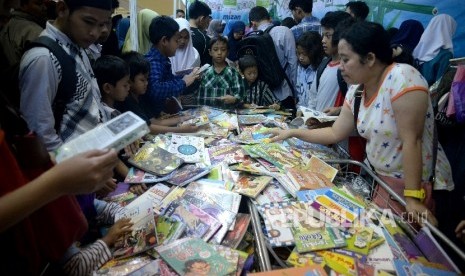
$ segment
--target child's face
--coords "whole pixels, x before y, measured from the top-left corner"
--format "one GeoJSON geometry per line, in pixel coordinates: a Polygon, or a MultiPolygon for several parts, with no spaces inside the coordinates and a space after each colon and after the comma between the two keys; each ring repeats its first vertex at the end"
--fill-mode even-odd
{"type": "Polygon", "coordinates": [[[337,53],[337,44],[336,47],[333,47],[332,42],[332,37],[334,33],[334,29],[330,28],[322,27],[322,43],[325,54],[331,56],[337,53]]]}
{"type": "Polygon", "coordinates": [[[306,51],[303,47],[298,45],[296,49],[298,60],[301,66],[306,67],[311,63],[310,57],[308,55],[306,51]]]}
{"type": "Polygon", "coordinates": [[[129,82],[129,74],[118,81],[114,87],[113,85],[110,93],[111,99],[112,97],[114,101],[124,101],[128,95],[130,87],[129,82]]]}
{"type": "Polygon", "coordinates": [[[244,70],[243,73],[244,77],[247,81],[250,84],[255,82],[258,76],[258,68],[255,66],[251,67],[249,67],[244,70]]]}
{"type": "Polygon", "coordinates": [[[187,47],[190,37],[188,31],[185,29],[180,32],[178,42],[178,48],[181,49],[185,49],[183,48],[187,47]]]}
{"type": "Polygon", "coordinates": [[[164,52],[166,57],[170,57],[174,56],[178,47],[179,32],[177,32],[169,39],[168,39],[165,37],[161,38],[164,39],[163,45],[162,47],[164,48],[163,51],[164,52]]]}
{"type": "Polygon", "coordinates": [[[131,92],[137,95],[141,95],[145,94],[147,89],[148,83],[148,73],[144,74],[142,73],[140,73],[135,76],[133,81],[131,81],[131,92]]]}
{"type": "Polygon", "coordinates": [[[220,64],[224,63],[228,54],[227,44],[221,41],[218,41],[214,43],[209,51],[210,55],[211,56],[214,63],[220,63],[220,64]]]}

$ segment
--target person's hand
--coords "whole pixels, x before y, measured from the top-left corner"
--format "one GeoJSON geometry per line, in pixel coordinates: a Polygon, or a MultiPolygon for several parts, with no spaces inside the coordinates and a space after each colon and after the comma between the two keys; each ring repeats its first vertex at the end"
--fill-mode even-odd
{"type": "Polygon", "coordinates": [[[132,184],[129,189],[129,191],[135,194],[140,195],[144,193],[147,189],[147,186],[143,183],[139,184],[132,184]]]}
{"type": "Polygon", "coordinates": [[[124,148],[125,153],[126,157],[130,158],[134,156],[140,148],[141,140],[142,139],[139,139],[124,148]]]}
{"type": "Polygon", "coordinates": [[[104,187],[107,180],[112,180],[113,170],[119,161],[115,150],[92,150],[75,156],[60,163],[47,172],[45,177],[54,175],[60,189],[63,194],[86,194],[94,192],[104,187]]]}
{"type": "Polygon", "coordinates": [[[185,83],[186,83],[186,87],[190,86],[194,81],[200,78],[200,74],[199,74],[198,70],[193,70],[190,74],[186,75],[182,78],[185,83]]]}
{"type": "Polygon", "coordinates": [[[116,179],[110,179],[106,181],[105,182],[102,188],[97,191],[96,192],[97,196],[100,197],[104,197],[108,195],[110,193],[114,191],[117,187],[116,179]]]}
{"type": "Polygon", "coordinates": [[[275,103],[271,105],[268,107],[268,108],[276,110],[276,111],[280,109],[280,107],[279,103],[275,103]]]}
{"type": "Polygon", "coordinates": [[[227,95],[217,98],[222,101],[226,104],[233,104],[235,103],[237,99],[234,96],[230,95],[227,95]]]}
{"type": "Polygon", "coordinates": [[[462,220],[457,226],[455,230],[456,237],[460,239],[465,242],[465,220],[462,220]]]}
{"type": "Polygon", "coordinates": [[[186,124],[188,125],[183,125],[178,127],[180,133],[193,133],[197,132],[200,128],[201,127],[191,124],[186,124]]]}
{"type": "Polygon", "coordinates": [[[271,129],[264,131],[264,134],[270,134],[273,136],[267,140],[269,141],[267,142],[271,143],[287,139],[291,137],[292,137],[292,135],[291,130],[284,130],[276,128],[272,128],[274,129],[271,129]]]}
{"type": "Polygon", "coordinates": [[[342,107],[329,107],[323,110],[323,112],[327,114],[325,115],[332,116],[338,116],[340,113],[342,109],[342,107]]]}
{"type": "Polygon", "coordinates": [[[101,239],[106,243],[108,247],[112,247],[115,243],[118,240],[126,234],[131,232],[132,231],[131,226],[132,228],[133,224],[129,218],[125,218],[117,221],[109,230],[106,236],[105,236],[101,239]]]}
{"type": "Polygon", "coordinates": [[[423,223],[422,219],[426,218],[427,221],[436,227],[438,224],[437,220],[434,216],[420,200],[410,197],[405,197],[406,204],[406,208],[407,216],[411,216],[417,223],[422,224],[424,224],[423,223]]]}

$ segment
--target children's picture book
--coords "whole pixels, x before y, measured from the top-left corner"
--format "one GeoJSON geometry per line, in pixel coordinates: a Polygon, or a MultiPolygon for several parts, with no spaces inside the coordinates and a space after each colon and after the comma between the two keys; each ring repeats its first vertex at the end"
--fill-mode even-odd
{"type": "Polygon", "coordinates": [[[211,226],[194,213],[190,212],[189,207],[180,200],[177,200],[172,202],[167,208],[164,215],[169,217],[177,221],[184,223],[187,227],[185,232],[188,237],[203,238],[208,231],[211,226]]]}
{"type": "Polygon", "coordinates": [[[232,268],[226,258],[217,253],[213,247],[201,239],[191,238],[183,238],[167,245],[163,245],[155,248],[165,262],[176,271],[179,275],[209,275],[213,276],[218,275],[227,275],[232,268]]]}
{"type": "Polygon", "coordinates": [[[237,213],[236,222],[233,230],[230,231],[229,230],[221,243],[222,245],[227,246],[231,248],[236,249],[239,244],[247,231],[251,218],[250,214],[237,213]]]}
{"type": "Polygon", "coordinates": [[[159,245],[163,244],[167,244],[171,242],[180,238],[186,229],[186,225],[183,223],[174,219],[164,216],[159,216],[155,217],[156,227],[156,231],[158,243],[159,245]]]}
{"type": "Polygon", "coordinates": [[[255,176],[246,174],[246,175],[241,176],[235,184],[233,191],[243,195],[245,195],[252,198],[256,198],[261,191],[271,182],[272,178],[273,177],[267,176],[255,176]]]}
{"type": "Polygon", "coordinates": [[[129,170],[127,175],[124,181],[126,183],[152,183],[165,181],[170,178],[170,175],[162,176],[162,177],[154,175],[138,169],[131,167],[129,170]]]}
{"type": "Polygon", "coordinates": [[[211,167],[202,167],[192,164],[186,164],[172,173],[170,174],[170,178],[166,181],[169,183],[178,186],[184,186],[200,178],[201,178],[209,173],[211,169],[211,167]]]}
{"type": "Polygon", "coordinates": [[[182,198],[184,200],[196,206],[201,209],[208,214],[219,221],[222,225],[210,240],[210,243],[217,244],[221,243],[231,225],[233,225],[236,218],[236,214],[230,211],[223,208],[219,205],[214,202],[209,196],[201,198],[189,193],[185,193],[182,198]]]}
{"type": "Polygon", "coordinates": [[[333,181],[338,172],[338,170],[328,164],[317,157],[316,156],[312,156],[307,164],[304,169],[313,172],[322,174],[328,178],[331,182],[333,181]]]}
{"type": "Polygon", "coordinates": [[[348,230],[350,236],[347,240],[347,250],[365,255],[368,255],[369,251],[371,247],[371,242],[373,235],[374,230],[370,227],[366,226],[362,226],[356,227],[354,226],[348,230]]]}
{"type": "MultiPolygon", "coordinates": [[[[116,259],[128,257],[145,251],[157,245],[156,228],[152,208],[149,208],[150,211],[145,214],[142,218],[141,215],[146,212],[138,213],[126,213],[133,223],[132,230],[131,232],[125,235],[119,240],[115,243],[113,255],[116,259]]],[[[115,221],[117,220],[115,217],[115,221]]]]}
{"type": "Polygon", "coordinates": [[[286,264],[292,267],[303,267],[313,265],[319,265],[324,268],[324,258],[314,252],[300,253],[297,252],[297,248],[295,246],[294,248],[290,254],[286,261],[286,264]]]}
{"type": "Polygon", "coordinates": [[[287,171],[287,175],[292,182],[293,182],[295,186],[299,187],[299,190],[312,190],[319,189],[327,187],[331,187],[335,185],[324,175],[320,173],[294,168],[289,168],[287,171]]]}
{"type": "Polygon", "coordinates": [[[182,164],[183,160],[175,155],[159,147],[152,143],[146,143],[133,157],[128,160],[129,163],[138,168],[145,171],[158,175],[165,175],[172,172],[182,164]]]}
{"type": "Polygon", "coordinates": [[[251,125],[264,123],[267,119],[266,116],[265,116],[261,114],[257,114],[253,115],[240,115],[238,116],[238,120],[239,124],[244,125],[251,125]]]}
{"type": "Polygon", "coordinates": [[[320,276],[328,276],[328,275],[322,267],[318,265],[310,265],[310,266],[279,269],[264,272],[260,272],[250,273],[246,275],[257,276],[287,276],[291,275],[320,276]]]}
{"type": "Polygon", "coordinates": [[[271,203],[285,202],[290,201],[294,199],[281,185],[277,180],[273,179],[263,191],[254,199],[254,203],[257,205],[261,205],[271,203]]]}
{"type": "Polygon", "coordinates": [[[57,151],[56,158],[56,162],[59,163],[78,154],[91,150],[98,149],[109,149],[114,148],[117,152],[146,134],[150,132],[145,121],[132,112],[128,111],[116,117],[105,123],[100,124],[91,130],[63,144],[57,151]]]}
{"type": "Polygon", "coordinates": [[[135,205],[136,206],[140,205],[141,206],[147,202],[147,201],[151,203],[153,208],[153,211],[157,214],[159,214],[160,205],[163,200],[166,196],[171,190],[171,188],[166,185],[161,183],[157,183],[157,184],[151,187],[145,192],[134,200],[131,204],[131,206],[135,205]]]}
{"type": "Polygon", "coordinates": [[[204,155],[206,154],[204,144],[204,137],[188,136],[173,134],[171,139],[171,143],[169,146],[168,151],[176,155],[181,158],[188,163],[196,163],[204,161],[204,155]]]}
{"type": "Polygon", "coordinates": [[[346,244],[345,238],[342,236],[337,228],[330,227],[312,228],[299,226],[291,227],[291,231],[295,241],[296,248],[299,253],[304,253],[312,251],[317,251],[325,249],[337,248],[345,246],[346,244]]]}
{"type": "Polygon", "coordinates": [[[217,164],[221,162],[225,162],[227,164],[232,164],[239,163],[245,160],[245,153],[241,146],[240,145],[232,144],[227,144],[229,145],[224,145],[216,146],[209,148],[208,151],[210,155],[210,160],[212,164],[213,165],[217,164]]]}

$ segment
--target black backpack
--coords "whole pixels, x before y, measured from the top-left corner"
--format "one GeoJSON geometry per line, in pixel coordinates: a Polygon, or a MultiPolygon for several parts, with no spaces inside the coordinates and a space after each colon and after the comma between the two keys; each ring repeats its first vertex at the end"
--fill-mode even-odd
{"type": "Polygon", "coordinates": [[[270,26],[264,31],[255,31],[250,33],[242,40],[238,44],[237,56],[240,58],[246,55],[253,55],[257,61],[259,69],[259,79],[265,82],[272,89],[279,87],[285,79],[292,90],[292,94],[295,95],[293,87],[285,72],[286,65],[284,69],[280,63],[273,40],[269,33],[274,26],[270,26]]]}
{"type": "Polygon", "coordinates": [[[28,44],[25,50],[26,51],[32,48],[39,47],[45,47],[55,56],[60,64],[62,71],[62,77],[58,87],[57,93],[52,104],[52,109],[55,121],[55,130],[59,133],[60,128],[66,106],[71,100],[76,91],[76,86],[77,80],[75,59],[68,55],[64,49],[54,40],[45,36],[40,36],[35,40],[28,44]]]}

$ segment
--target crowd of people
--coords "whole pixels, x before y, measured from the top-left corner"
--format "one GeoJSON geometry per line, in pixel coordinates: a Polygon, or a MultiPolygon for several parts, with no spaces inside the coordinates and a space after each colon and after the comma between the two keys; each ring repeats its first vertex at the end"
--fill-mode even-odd
{"type": "MultiPolygon", "coordinates": [[[[249,11],[249,22],[212,20],[212,10],[202,1],[193,1],[186,12],[178,9],[175,19],[145,8],[137,13],[137,39],[132,38],[127,17],[112,23],[112,14],[119,4],[114,0],[65,0],[55,2],[52,10],[47,6],[48,1],[22,0],[0,30],[1,88],[0,146],[2,179],[10,183],[0,186],[0,238],[9,249],[2,262],[6,272],[39,274],[45,269],[79,275],[89,274],[111,258],[111,247],[119,237],[130,230],[131,223],[125,219],[113,222],[119,207],[99,200],[100,196],[115,189],[117,181],[123,179],[128,172],[123,156],[111,150],[86,152],[55,166],[47,153],[56,151],[63,144],[126,111],[132,111],[146,121],[151,133],[184,132],[190,133],[199,130],[195,125],[176,126],[187,118],[178,116],[162,117],[174,96],[184,105],[206,105],[229,108],[266,106],[277,110],[307,108],[340,116],[331,127],[316,129],[272,130],[272,142],[294,137],[314,143],[333,144],[354,135],[354,129],[367,142],[362,157],[406,202],[406,206],[397,205],[398,210],[419,214],[427,213],[429,222],[437,225],[459,245],[465,225],[461,211],[465,205],[464,169],[461,162],[452,162],[451,155],[463,150],[463,142],[455,148],[437,143],[434,113],[427,89],[450,69],[449,61],[453,56],[453,37],[458,23],[448,14],[435,15],[426,28],[417,20],[405,20],[398,29],[385,30],[380,24],[366,21],[370,8],[362,1],[348,2],[345,11],[328,12],[321,20],[312,15],[313,1],[289,0],[289,9],[293,17],[274,23],[267,8],[256,6],[249,11]],[[268,32],[286,78],[281,84],[272,87],[260,78],[260,57],[239,54],[239,47],[249,33],[255,36],[257,31],[268,32]],[[114,223],[105,237],[96,234],[93,228],[102,223],[114,223]],[[59,51],[33,42],[40,36],[48,38],[58,46],[59,51]],[[73,70],[73,83],[62,84],[67,70],[73,70]],[[24,157],[24,141],[32,145],[24,157]],[[206,64],[212,65],[203,71],[199,68],[206,64]],[[35,162],[25,162],[29,158],[36,158],[35,162]]],[[[145,185],[134,185],[133,192],[143,193],[145,185]]],[[[376,202],[381,206],[392,206],[393,202],[376,202]]]]}

